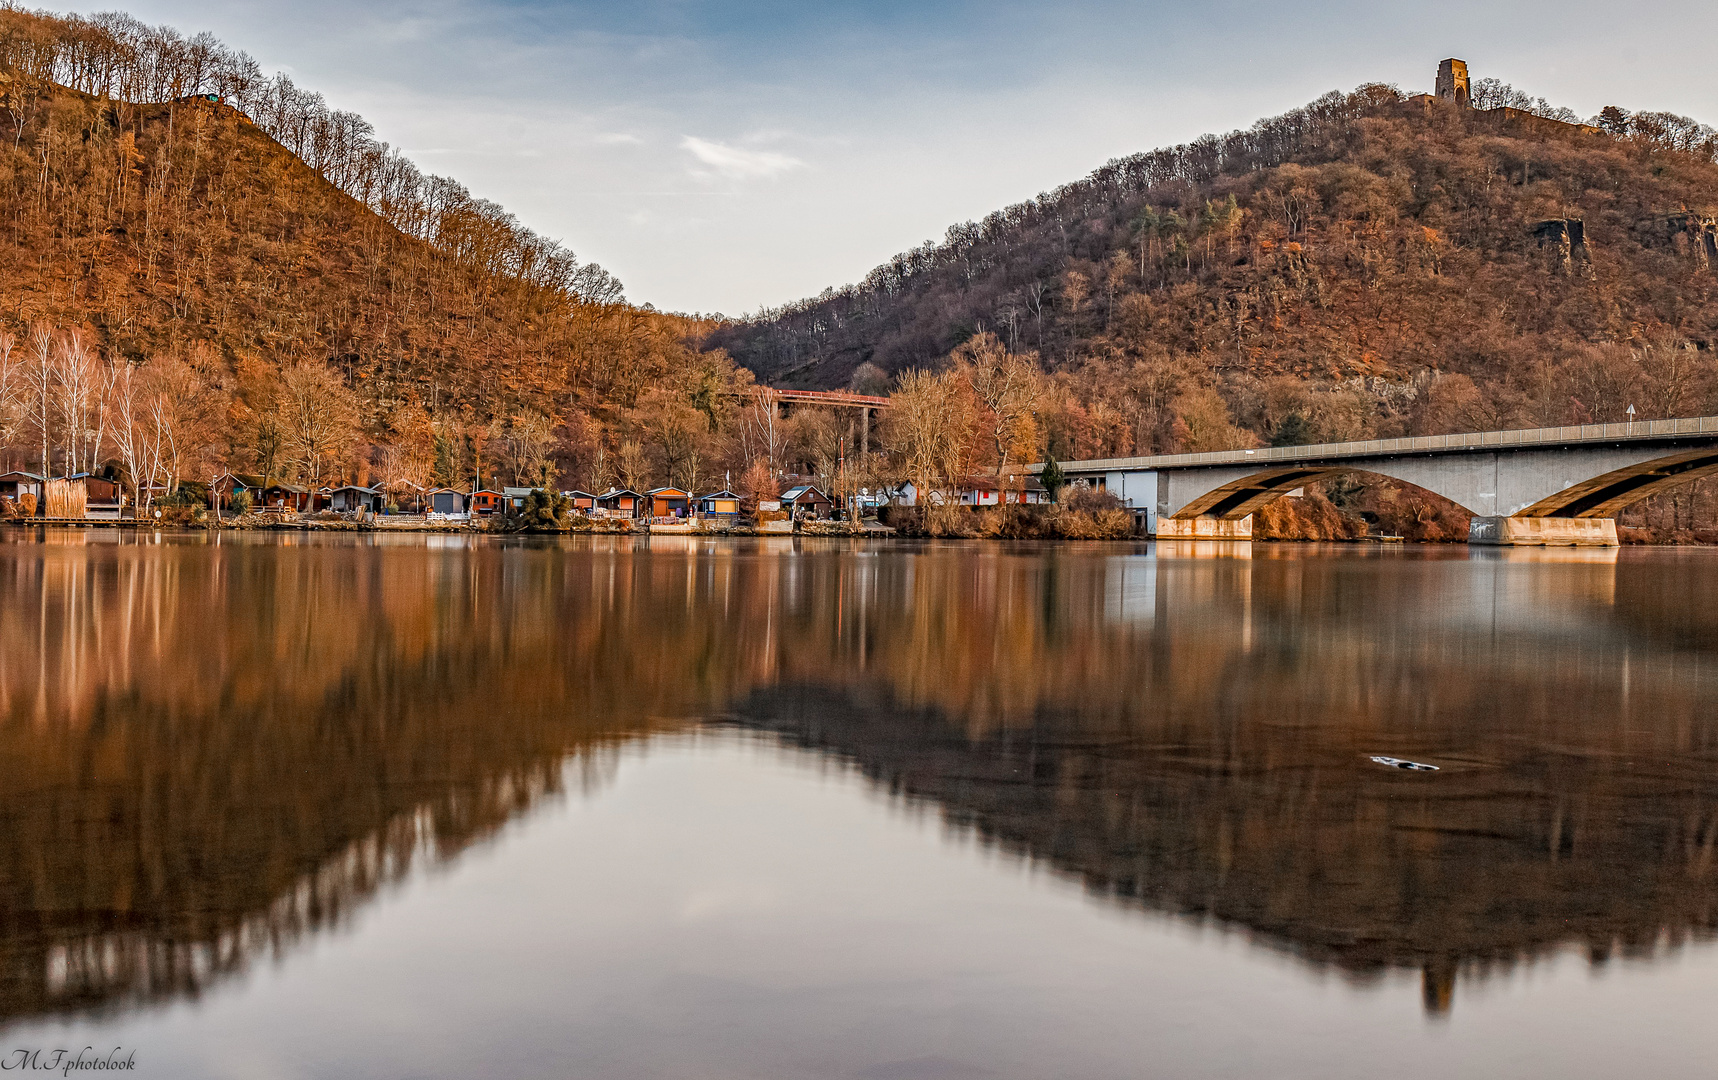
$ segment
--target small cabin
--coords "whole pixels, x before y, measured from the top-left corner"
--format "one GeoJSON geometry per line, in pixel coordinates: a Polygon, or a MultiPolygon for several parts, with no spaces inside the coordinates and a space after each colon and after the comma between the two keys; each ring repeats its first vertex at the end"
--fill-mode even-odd
{"type": "Polygon", "coordinates": [[[358,485],[346,485],[324,490],[323,495],[328,509],[340,512],[363,510],[373,513],[380,513],[385,503],[385,497],[380,490],[358,485]]]}
{"type": "Polygon", "coordinates": [[[214,479],[212,486],[219,498],[222,508],[232,508],[234,496],[241,492],[245,492],[256,507],[261,505],[261,493],[266,485],[264,478],[253,474],[237,474],[225,472],[214,479]]]}
{"type": "Polygon", "coordinates": [[[503,492],[505,512],[509,514],[515,514],[522,513],[526,502],[532,492],[539,489],[524,487],[504,487],[503,492]]]}
{"type": "Polygon", "coordinates": [[[560,496],[570,501],[574,512],[588,515],[596,505],[596,497],[590,493],[578,490],[561,491],[560,496]]]}
{"type": "Polygon", "coordinates": [[[736,517],[740,511],[740,498],[735,492],[724,490],[698,496],[696,500],[696,512],[703,515],[726,517],[736,517]]]}
{"type": "Polygon", "coordinates": [[[431,488],[423,494],[423,512],[450,515],[465,515],[467,511],[467,495],[454,488],[431,488]]]}
{"type": "Polygon", "coordinates": [[[780,500],[783,508],[796,516],[803,516],[820,519],[832,517],[834,510],[834,503],[829,497],[811,485],[800,485],[783,492],[780,500]]]}
{"type": "Polygon", "coordinates": [[[98,474],[83,472],[63,478],[73,482],[81,482],[84,486],[88,502],[92,504],[105,505],[114,505],[120,501],[121,485],[117,480],[98,474]]]}
{"type": "Polygon", "coordinates": [[[0,496],[16,501],[25,494],[35,495],[39,501],[42,494],[44,478],[36,474],[20,471],[15,471],[0,474],[0,496]]]}
{"type": "Polygon", "coordinates": [[[645,498],[652,517],[686,517],[689,511],[692,497],[689,492],[673,487],[662,487],[646,492],[645,498]]]}
{"type": "Polygon", "coordinates": [[[310,506],[311,494],[306,488],[284,483],[267,484],[260,490],[257,505],[264,509],[303,513],[310,506]]]}
{"type": "Polygon", "coordinates": [[[613,516],[632,517],[637,515],[642,498],[635,492],[629,489],[611,489],[595,499],[598,506],[613,516]]]}
{"type": "Polygon", "coordinates": [[[469,502],[470,512],[480,516],[488,516],[505,512],[506,496],[502,491],[493,489],[479,489],[470,493],[469,502]]]}

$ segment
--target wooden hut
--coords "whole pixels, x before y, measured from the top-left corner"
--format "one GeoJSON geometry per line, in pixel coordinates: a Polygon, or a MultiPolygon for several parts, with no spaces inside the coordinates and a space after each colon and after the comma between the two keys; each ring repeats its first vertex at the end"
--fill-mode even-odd
{"type": "Polygon", "coordinates": [[[261,488],[257,504],[259,508],[279,512],[305,512],[310,505],[311,495],[308,489],[282,482],[267,484],[261,488]]]}
{"type": "Polygon", "coordinates": [[[783,492],[780,500],[783,508],[796,516],[802,516],[821,519],[832,517],[834,510],[834,503],[829,497],[811,485],[800,485],[783,492]]]}
{"type": "Polygon", "coordinates": [[[699,495],[695,501],[696,512],[702,515],[728,518],[737,517],[740,510],[740,497],[734,492],[725,489],[720,491],[699,495]]]}
{"type": "Polygon", "coordinates": [[[466,494],[454,488],[431,488],[423,494],[423,512],[449,515],[464,515],[468,513],[468,503],[466,494]]]}
{"type": "Polygon", "coordinates": [[[658,518],[688,516],[692,498],[691,493],[674,487],[659,487],[646,493],[645,497],[650,516],[658,518]]]}
{"type": "Polygon", "coordinates": [[[37,474],[21,471],[12,471],[0,475],[0,496],[16,501],[26,494],[34,495],[40,501],[44,478],[37,474]]]}
{"type": "Polygon", "coordinates": [[[629,489],[611,489],[596,498],[597,505],[611,516],[632,517],[637,515],[642,501],[639,494],[629,489]]]}
{"type": "Polygon", "coordinates": [[[578,490],[560,491],[560,495],[570,501],[574,512],[588,515],[596,505],[596,497],[590,493],[578,490]]]}
{"type": "Polygon", "coordinates": [[[369,487],[357,485],[345,485],[324,490],[326,508],[340,512],[363,510],[373,513],[380,513],[386,499],[381,491],[369,487]]]}

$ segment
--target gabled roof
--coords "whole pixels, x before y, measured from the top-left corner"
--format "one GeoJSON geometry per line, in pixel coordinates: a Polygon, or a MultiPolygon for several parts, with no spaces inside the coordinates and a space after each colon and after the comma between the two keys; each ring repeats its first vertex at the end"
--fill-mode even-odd
{"type": "Polygon", "coordinates": [[[690,498],[692,494],[676,487],[666,486],[649,490],[645,494],[652,497],[669,494],[690,498]]]}
{"type": "Polygon", "coordinates": [[[352,484],[335,487],[321,489],[326,493],[331,494],[342,491],[355,491],[370,495],[382,494],[380,490],[360,485],[352,484]]]}
{"type": "Polygon", "coordinates": [[[826,501],[833,501],[812,485],[800,485],[783,492],[779,499],[790,502],[797,501],[809,493],[816,498],[826,501]]]}
{"type": "Polygon", "coordinates": [[[484,494],[500,496],[504,496],[504,492],[498,489],[480,488],[469,493],[474,496],[480,494],[484,494]]]}
{"type": "Polygon", "coordinates": [[[582,490],[574,489],[559,492],[560,496],[567,498],[583,497],[586,498],[595,498],[594,494],[582,490]]]}
{"type": "Polygon", "coordinates": [[[21,470],[15,470],[0,475],[0,479],[17,477],[38,481],[45,479],[40,475],[21,470]]]}
{"type": "Polygon", "coordinates": [[[739,499],[738,495],[730,490],[724,489],[723,490],[704,494],[697,496],[698,501],[720,498],[739,499]]]}
{"type": "Polygon", "coordinates": [[[504,487],[501,492],[508,497],[522,497],[527,496],[536,490],[540,489],[528,487],[504,487]]]}
{"type": "Polygon", "coordinates": [[[435,487],[424,490],[424,494],[428,495],[438,493],[449,492],[465,496],[467,493],[456,488],[448,487],[435,487]]]}
{"type": "Polygon", "coordinates": [[[267,485],[263,490],[267,491],[278,490],[290,493],[299,494],[304,494],[308,493],[308,489],[283,482],[278,482],[267,485]]]}
{"type": "Polygon", "coordinates": [[[597,498],[606,499],[619,496],[629,496],[638,497],[638,493],[630,489],[623,489],[611,488],[597,498]]]}

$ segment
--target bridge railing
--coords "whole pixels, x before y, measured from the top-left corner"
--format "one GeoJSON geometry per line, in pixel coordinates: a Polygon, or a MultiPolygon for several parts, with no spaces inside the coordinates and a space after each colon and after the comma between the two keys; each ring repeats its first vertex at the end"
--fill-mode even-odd
{"type": "MultiPolygon", "coordinates": [[[[1564,446],[1577,444],[1660,440],[1684,436],[1718,434],[1718,416],[1620,423],[1581,425],[1279,447],[1169,455],[1072,461],[1061,463],[1065,472],[1170,468],[1209,465],[1281,463],[1398,454],[1433,453],[1500,447],[1564,446]]],[[[1041,471],[1042,462],[1025,467],[1030,474],[1041,471]]]]}

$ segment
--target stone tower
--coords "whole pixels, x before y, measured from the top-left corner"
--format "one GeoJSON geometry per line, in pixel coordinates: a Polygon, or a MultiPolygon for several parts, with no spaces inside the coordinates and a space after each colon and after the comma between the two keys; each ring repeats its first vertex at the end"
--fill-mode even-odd
{"type": "Polygon", "coordinates": [[[1442,61],[1438,69],[1435,87],[1436,96],[1441,99],[1453,102],[1464,108],[1470,104],[1469,79],[1467,64],[1463,60],[1451,58],[1442,61]]]}

